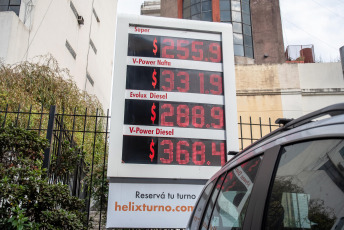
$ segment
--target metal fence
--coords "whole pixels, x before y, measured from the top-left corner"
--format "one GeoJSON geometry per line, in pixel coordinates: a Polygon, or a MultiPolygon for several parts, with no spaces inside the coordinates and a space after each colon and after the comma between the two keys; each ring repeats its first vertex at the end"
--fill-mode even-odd
{"type": "MultiPolygon", "coordinates": [[[[92,112],[87,110],[81,111],[74,110],[68,113],[63,110],[59,113],[54,105],[48,109],[44,109],[43,106],[39,109],[30,107],[27,112],[19,106],[15,109],[7,107],[0,109],[0,125],[3,127],[11,123],[15,126],[34,131],[49,141],[50,145],[45,151],[44,156],[43,167],[47,168],[50,183],[62,183],[68,185],[72,195],[86,200],[86,206],[84,211],[87,213],[87,221],[86,225],[95,229],[101,229],[104,224],[104,217],[107,207],[107,191],[106,167],[108,147],[109,127],[110,118],[109,111],[105,114],[98,110],[92,112]],[[82,155],[82,157],[76,161],[76,167],[74,171],[56,174],[50,168],[57,167],[66,148],[72,149],[75,156],[82,155]],[[56,159],[54,165],[51,165],[52,159],[56,159]]],[[[239,117],[238,128],[240,149],[244,148],[255,141],[279,127],[279,125],[272,124],[269,117],[267,123],[263,123],[261,118],[256,122],[250,117],[244,121],[244,118],[239,117]]]]}
{"type": "Polygon", "coordinates": [[[265,120],[266,123],[263,122],[261,117],[256,118],[254,119],[250,116],[245,119],[241,116],[239,116],[238,124],[239,140],[239,146],[240,150],[241,150],[271,132],[280,127],[280,125],[272,123],[272,119],[270,117],[265,120]]]}
{"type": "Polygon", "coordinates": [[[49,146],[44,152],[43,168],[47,168],[48,177],[50,183],[61,183],[69,186],[71,194],[86,201],[86,206],[84,211],[87,213],[87,220],[91,220],[84,224],[88,226],[91,224],[101,226],[102,212],[97,212],[99,221],[97,224],[92,219],[93,208],[97,211],[104,210],[107,201],[106,178],[106,160],[108,148],[108,125],[110,120],[109,111],[105,116],[99,109],[92,114],[86,108],[84,112],[75,110],[72,113],[58,112],[55,106],[51,106],[48,110],[42,107],[39,109],[33,109],[32,106],[26,111],[19,106],[15,109],[11,109],[7,106],[4,108],[0,108],[0,125],[3,127],[9,124],[13,124],[14,126],[37,132],[42,137],[46,138],[49,142],[49,146]],[[57,173],[52,168],[59,168],[64,151],[69,151],[72,149],[74,155],[83,155],[77,160],[74,172],[57,173]],[[97,186],[94,185],[97,178],[97,186]],[[94,193],[100,196],[98,199],[94,193]],[[55,159],[53,166],[52,159],[55,159]]]}

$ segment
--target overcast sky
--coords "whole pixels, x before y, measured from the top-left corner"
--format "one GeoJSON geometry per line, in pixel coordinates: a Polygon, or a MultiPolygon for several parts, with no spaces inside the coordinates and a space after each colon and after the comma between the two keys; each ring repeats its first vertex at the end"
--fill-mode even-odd
{"type": "MultiPolygon", "coordinates": [[[[339,59],[339,48],[344,45],[344,0],[280,0],[280,5],[282,21],[283,33],[285,48],[289,45],[306,45],[313,44],[315,53],[316,60],[320,59],[327,62],[338,61],[339,59]]],[[[140,14],[140,7],[144,0],[118,0],[118,12],[127,13],[140,14]]]]}

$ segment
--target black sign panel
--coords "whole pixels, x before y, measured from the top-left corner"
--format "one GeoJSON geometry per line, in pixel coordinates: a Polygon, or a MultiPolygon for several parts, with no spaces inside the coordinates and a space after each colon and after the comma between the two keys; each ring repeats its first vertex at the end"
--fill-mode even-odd
{"type": "Polygon", "coordinates": [[[150,57],[175,59],[188,60],[210,62],[218,63],[222,62],[222,49],[220,41],[212,41],[196,39],[178,38],[172,37],[156,36],[137,34],[129,34],[128,56],[150,57]]]}
{"type": "Polygon", "coordinates": [[[125,148],[125,154],[122,155],[122,159],[123,163],[148,164],[180,165],[216,166],[222,166],[225,162],[225,142],[217,140],[192,139],[182,138],[169,138],[134,136],[123,136],[123,152],[125,148]]]}
{"type": "Polygon", "coordinates": [[[170,127],[195,128],[208,129],[218,129],[223,130],[225,126],[223,113],[224,108],[222,105],[204,104],[196,103],[174,102],[139,100],[135,100],[125,99],[125,112],[124,123],[130,125],[148,125],[170,127]]]}
{"type": "Polygon", "coordinates": [[[224,105],[204,103],[202,98],[219,104],[224,93],[224,83],[221,65],[216,63],[222,63],[222,47],[220,41],[214,41],[198,39],[130,33],[128,37],[128,60],[126,80],[126,92],[124,122],[125,126],[123,138],[122,163],[135,164],[176,165],[220,166],[225,163],[225,140],[209,140],[206,132],[202,131],[203,135],[198,135],[198,129],[208,129],[217,130],[222,133],[225,128],[224,113],[224,105]],[[208,71],[204,64],[218,71],[208,71]],[[184,135],[183,128],[188,128],[187,135],[184,135]],[[191,65],[181,64],[184,59],[191,65]],[[192,138],[193,134],[197,135],[196,139],[192,138]]]}
{"type": "Polygon", "coordinates": [[[140,90],[159,91],[172,92],[193,93],[204,94],[219,95],[223,95],[223,78],[222,73],[218,72],[194,70],[151,67],[133,66],[127,66],[127,72],[126,89],[140,90]]]}

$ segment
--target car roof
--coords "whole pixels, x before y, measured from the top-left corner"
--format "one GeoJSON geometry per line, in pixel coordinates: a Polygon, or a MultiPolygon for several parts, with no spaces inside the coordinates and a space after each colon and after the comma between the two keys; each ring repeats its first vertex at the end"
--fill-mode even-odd
{"type": "Polygon", "coordinates": [[[276,145],[286,144],[290,142],[300,141],[309,139],[329,137],[344,137],[344,102],[339,104],[335,104],[302,116],[294,120],[290,119],[277,119],[277,122],[283,123],[283,126],[258,140],[237,154],[226,163],[208,182],[208,183],[226,171],[235,166],[242,163],[248,159],[260,154],[266,150],[276,145]]]}

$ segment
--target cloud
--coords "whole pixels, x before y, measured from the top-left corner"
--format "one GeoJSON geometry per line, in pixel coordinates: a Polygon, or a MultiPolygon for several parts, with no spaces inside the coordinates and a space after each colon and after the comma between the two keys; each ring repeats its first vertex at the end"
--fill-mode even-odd
{"type": "Polygon", "coordinates": [[[328,0],[324,1],[318,0],[281,0],[280,3],[284,36],[284,40],[285,46],[290,45],[302,45],[313,44],[314,46],[316,59],[320,57],[323,61],[333,61],[338,60],[339,54],[339,48],[344,45],[344,32],[342,23],[344,18],[340,12],[344,12],[344,3],[339,0],[328,0]]]}
{"type": "Polygon", "coordinates": [[[140,14],[141,4],[145,1],[143,0],[118,0],[117,12],[119,13],[134,14],[140,14]]]}

